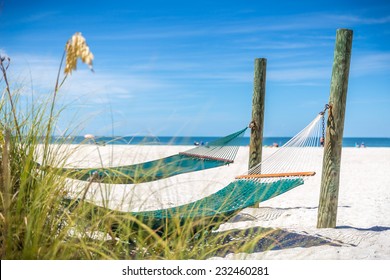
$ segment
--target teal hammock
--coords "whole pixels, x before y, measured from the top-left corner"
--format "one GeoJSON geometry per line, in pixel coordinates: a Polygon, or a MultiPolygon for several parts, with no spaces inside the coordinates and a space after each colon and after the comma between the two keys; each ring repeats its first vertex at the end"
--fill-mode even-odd
{"type": "MultiPolygon", "coordinates": [[[[191,225],[194,229],[198,227],[203,228],[214,228],[232,217],[240,211],[244,209],[282,194],[305,183],[302,178],[289,178],[287,179],[281,179],[271,182],[263,182],[255,180],[235,180],[222,189],[215,193],[194,202],[170,208],[146,211],[132,212],[123,212],[111,210],[98,206],[92,204],[95,214],[104,215],[104,213],[118,213],[117,217],[121,217],[124,219],[117,220],[110,225],[112,230],[115,232],[127,227],[138,228],[137,223],[134,223],[134,218],[146,225],[157,232],[164,231],[164,228],[170,220],[177,219],[181,225],[191,221],[191,225]]],[[[72,199],[66,199],[66,203],[71,203],[72,199]]],[[[89,204],[91,203],[83,202],[89,204]]]]}
{"type": "Polygon", "coordinates": [[[130,212],[130,214],[138,218],[159,219],[157,220],[168,219],[174,217],[186,218],[207,217],[213,217],[222,215],[226,216],[230,216],[238,211],[258,203],[265,201],[282,194],[304,183],[303,178],[295,178],[293,179],[282,179],[272,182],[263,182],[251,180],[235,180],[222,189],[215,193],[191,203],[175,207],[151,211],[135,212],[130,212]]]}
{"type": "Polygon", "coordinates": [[[61,173],[73,179],[89,181],[94,175],[96,180],[105,183],[128,184],[147,182],[170,177],[175,175],[218,167],[233,163],[239,147],[239,138],[243,136],[247,128],[237,132],[216,140],[205,145],[197,147],[181,153],[160,159],[137,164],[122,166],[103,168],[63,168],[57,170],[61,173]]]}

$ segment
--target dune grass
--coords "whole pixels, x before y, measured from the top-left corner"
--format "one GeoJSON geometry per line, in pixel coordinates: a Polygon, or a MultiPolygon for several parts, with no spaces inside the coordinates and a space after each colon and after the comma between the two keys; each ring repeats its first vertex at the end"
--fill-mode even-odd
{"type": "Polygon", "coordinates": [[[80,52],[77,47],[86,48],[85,40],[76,34],[67,43],[52,96],[45,102],[38,102],[32,106],[31,110],[22,110],[20,98],[23,91],[12,86],[6,72],[12,65],[10,60],[4,56],[1,59],[1,69],[0,88],[2,95],[0,102],[0,219],[0,259],[202,259],[234,252],[251,252],[256,245],[269,231],[263,231],[242,242],[244,237],[233,238],[231,232],[217,232],[213,231],[222,220],[193,218],[183,219],[178,215],[160,222],[157,226],[150,221],[141,220],[128,214],[97,206],[84,200],[91,182],[86,182],[85,186],[76,192],[69,193],[69,182],[66,176],[60,176],[58,169],[46,168],[50,166],[63,167],[69,154],[59,152],[65,143],[52,138],[54,128],[64,109],[56,109],[56,97],[67,77],[76,66],[75,59],[80,58],[92,67],[93,55],[89,52],[80,52]],[[66,62],[65,73],[61,74],[64,58],[66,62]]]}

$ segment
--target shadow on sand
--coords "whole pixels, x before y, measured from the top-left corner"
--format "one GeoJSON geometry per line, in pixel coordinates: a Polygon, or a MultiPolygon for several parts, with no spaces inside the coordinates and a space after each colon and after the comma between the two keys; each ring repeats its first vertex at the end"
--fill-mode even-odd
{"type": "Polygon", "coordinates": [[[285,230],[272,228],[255,227],[253,228],[238,230],[232,230],[221,232],[215,232],[212,234],[214,238],[220,236],[219,243],[222,247],[216,251],[211,255],[207,257],[224,257],[231,253],[253,253],[274,250],[282,250],[300,247],[301,248],[309,248],[309,247],[326,245],[335,246],[350,246],[338,241],[333,241],[323,237],[291,232],[285,230]]]}
{"type": "Polygon", "coordinates": [[[389,231],[390,229],[390,227],[379,226],[375,226],[368,228],[362,228],[347,226],[337,226],[336,229],[354,229],[360,231],[369,231],[376,232],[389,231]]]}
{"type": "MultiPolygon", "coordinates": [[[[262,209],[277,210],[299,210],[303,209],[308,210],[314,210],[318,209],[318,206],[306,207],[297,206],[298,207],[266,207],[262,207],[256,208],[262,210],[262,209]]],[[[347,205],[339,205],[338,208],[351,208],[351,206],[347,205]]]]}

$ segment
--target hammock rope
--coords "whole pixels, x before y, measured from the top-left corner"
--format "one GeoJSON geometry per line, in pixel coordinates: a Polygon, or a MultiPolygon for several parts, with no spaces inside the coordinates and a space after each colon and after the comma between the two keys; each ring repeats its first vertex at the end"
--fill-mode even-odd
{"type": "Polygon", "coordinates": [[[232,134],[220,139],[218,139],[205,145],[194,148],[184,152],[178,154],[184,155],[206,159],[219,160],[224,161],[229,163],[233,163],[238,151],[240,145],[239,141],[247,129],[247,128],[232,134]]]}
{"type": "Polygon", "coordinates": [[[315,161],[319,159],[315,157],[316,152],[320,149],[322,150],[321,143],[321,139],[324,135],[322,121],[324,117],[325,111],[323,111],[315,117],[313,121],[297,134],[270,156],[252,168],[245,174],[236,177],[236,179],[245,180],[252,180],[263,183],[267,183],[276,181],[283,177],[294,178],[301,178],[305,180],[310,177],[315,175],[316,171],[313,170],[315,161]]]}

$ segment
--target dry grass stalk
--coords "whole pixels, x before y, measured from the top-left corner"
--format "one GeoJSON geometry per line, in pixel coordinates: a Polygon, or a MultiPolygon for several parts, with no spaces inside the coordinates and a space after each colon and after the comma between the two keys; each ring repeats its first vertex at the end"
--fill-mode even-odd
{"type": "Polygon", "coordinates": [[[79,57],[83,63],[87,64],[93,72],[92,63],[94,57],[87,44],[85,39],[80,32],[76,32],[72,37],[66,44],[65,48],[66,54],[66,63],[64,71],[65,74],[71,74],[73,70],[76,70],[77,66],[77,61],[79,57]]]}

